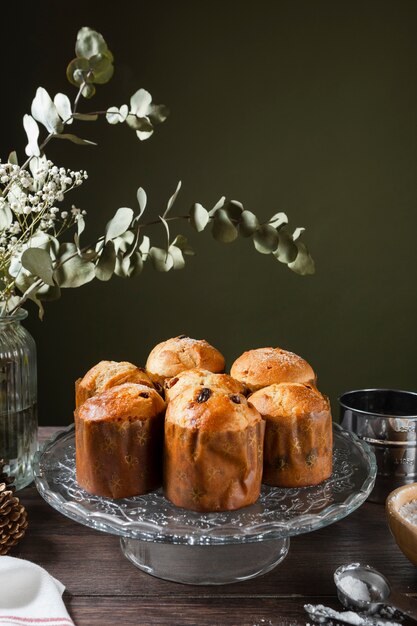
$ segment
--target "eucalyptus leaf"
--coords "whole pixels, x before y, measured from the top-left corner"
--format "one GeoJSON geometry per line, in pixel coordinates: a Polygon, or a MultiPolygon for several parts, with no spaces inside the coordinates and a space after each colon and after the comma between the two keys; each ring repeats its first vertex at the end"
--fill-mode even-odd
{"type": "Polygon", "coordinates": [[[18,165],[18,160],[16,151],[11,151],[8,157],[8,163],[15,165],[18,165]]]}
{"type": "Polygon", "coordinates": [[[198,231],[196,232],[202,232],[208,223],[210,219],[208,211],[199,203],[195,203],[190,210],[190,222],[193,227],[198,231]]]}
{"type": "Polygon", "coordinates": [[[283,225],[288,223],[288,219],[287,215],[283,212],[278,212],[271,217],[269,221],[269,225],[277,229],[283,225]]]}
{"type": "Polygon", "coordinates": [[[150,248],[150,240],[148,236],[144,236],[142,241],[138,248],[138,249],[142,256],[143,261],[145,262],[146,261],[149,254],[150,248]]]}
{"type": "Polygon", "coordinates": [[[73,134],[63,133],[62,133],[58,135],[54,135],[55,138],[64,139],[64,140],[68,140],[78,145],[87,145],[91,146],[92,145],[96,146],[98,144],[89,140],[83,139],[73,134]]]}
{"type": "Polygon", "coordinates": [[[39,231],[27,240],[27,248],[40,248],[47,251],[52,260],[55,260],[59,250],[60,245],[58,239],[50,234],[40,231],[39,231]]]}
{"type": "Polygon", "coordinates": [[[185,255],[194,256],[195,254],[194,250],[191,247],[189,243],[187,238],[181,234],[178,234],[175,238],[171,245],[173,245],[179,248],[185,255]]]}
{"type": "Polygon", "coordinates": [[[114,73],[114,67],[110,58],[103,54],[99,54],[90,58],[89,61],[90,67],[93,71],[93,82],[97,84],[105,84],[110,81],[114,73]]]}
{"type": "Polygon", "coordinates": [[[304,231],[305,233],[305,228],[303,227],[297,227],[294,231],[292,235],[292,237],[293,241],[297,241],[303,233],[304,231]]]}
{"type": "Polygon", "coordinates": [[[172,207],[178,195],[182,184],[180,180],[177,185],[177,187],[174,193],[170,198],[167,203],[167,207],[163,215],[164,218],[168,214],[172,207]]]}
{"type": "Polygon", "coordinates": [[[212,234],[215,239],[223,243],[229,243],[233,241],[237,238],[238,234],[238,230],[231,221],[225,209],[221,208],[216,210],[213,221],[212,234]]]}
{"type": "Polygon", "coordinates": [[[135,252],[132,256],[118,256],[116,260],[115,273],[118,277],[127,278],[133,277],[141,273],[143,267],[143,263],[142,258],[139,252],[135,252]]]}
{"type": "Polygon", "coordinates": [[[140,225],[137,229],[132,242],[126,249],[125,256],[131,257],[138,249],[138,245],[140,234],[140,225]]]}
{"type": "Polygon", "coordinates": [[[139,212],[138,217],[140,218],[144,212],[146,208],[147,202],[147,195],[146,193],[142,187],[139,187],[137,191],[137,199],[139,206],[139,212]]]}
{"type": "Polygon", "coordinates": [[[44,88],[40,87],[37,90],[34,100],[32,101],[31,112],[33,118],[45,126],[49,133],[61,133],[64,127],[55,105],[48,93],[44,88]]]}
{"type": "Polygon", "coordinates": [[[248,237],[252,235],[259,227],[259,222],[255,214],[245,209],[240,216],[239,233],[244,237],[248,237]]]}
{"type": "Polygon", "coordinates": [[[127,118],[129,111],[128,105],[124,104],[119,108],[120,117],[120,121],[123,122],[125,122],[127,118]]]}
{"type": "Polygon", "coordinates": [[[306,247],[302,242],[297,242],[296,245],[298,249],[298,253],[296,258],[294,262],[288,264],[288,266],[291,270],[300,275],[311,275],[315,273],[315,264],[306,247]]]}
{"type": "Polygon", "coordinates": [[[169,248],[169,253],[171,256],[173,260],[173,269],[176,270],[183,269],[185,266],[185,262],[183,254],[180,248],[172,244],[169,248]]]}
{"type": "Polygon", "coordinates": [[[114,274],[121,278],[128,278],[128,273],[130,266],[130,259],[128,258],[123,257],[123,255],[117,255],[116,260],[114,274]]]}
{"type": "Polygon", "coordinates": [[[96,91],[94,85],[90,84],[86,84],[83,88],[81,93],[86,99],[90,99],[91,98],[95,95],[96,91]]]}
{"type": "Polygon", "coordinates": [[[133,242],[135,238],[135,234],[130,230],[128,230],[121,235],[113,239],[113,242],[115,246],[116,254],[119,255],[119,253],[125,254],[129,249],[133,242]]]}
{"type": "Polygon", "coordinates": [[[0,212],[0,231],[2,231],[8,228],[9,228],[13,221],[13,214],[10,208],[10,207],[9,203],[5,203],[1,205],[0,212]]]}
{"type": "Polygon", "coordinates": [[[146,89],[140,88],[131,96],[130,101],[130,109],[133,114],[138,117],[144,117],[148,115],[152,101],[152,96],[146,89]]]}
{"type": "Polygon", "coordinates": [[[77,120],[82,121],[95,121],[99,118],[97,114],[94,114],[74,113],[72,117],[77,120]]]}
{"type": "Polygon", "coordinates": [[[57,93],[54,98],[54,103],[58,113],[60,117],[65,124],[72,124],[73,120],[72,117],[72,113],[71,104],[69,98],[65,94],[61,93],[57,93]]]}
{"type": "Polygon", "coordinates": [[[114,216],[107,224],[105,230],[105,240],[106,242],[123,234],[129,227],[132,221],[133,217],[133,213],[132,209],[126,207],[122,207],[117,210],[114,216]]]}
{"type": "Polygon", "coordinates": [[[169,226],[167,222],[163,217],[159,216],[159,218],[163,224],[166,232],[167,238],[167,250],[170,244],[170,231],[169,226]]]}
{"type": "Polygon", "coordinates": [[[130,264],[128,270],[128,277],[132,278],[138,275],[142,272],[143,266],[143,262],[141,254],[139,252],[135,252],[130,258],[130,264]]]}
{"type": "Polygon", "coordinates": [[[238,201],[232,200],[225,204],[223,208],[225,209],[229,217],[233,220],[239,220],[244,209],[243,208],[243,204],[238,201]]]}
{"type": "Polygon", "coordinates": [[[66,70],[67,78],[70,83],[74,85],[79,87],[83,82],[89,71],[89,63],[87,59],[83,58],[76,58],[71,61],[67,67],[67,72],[66,70]]]}
{"type": "Polygon", "coordinates": [[[20,296],[16,295],[11,295],[13,296],[8,297],[8,299],[4,301],[0,301],[0,314],[1,316],[5,316],[9,315],[12,310],[16,308],[20,305],[20,296]]]}
{"type": "Polygon", "coordinates": [[[153,126],[149,119],[145,116],[141,117],[131,113],[126,116],[126,122],[128,126],[137,131],[153,132],[153,126]]]}
{"type": "Polygon", "coordinates": [[[33,156],[29,163],[29,168],[33,177],[36,190],[40,189],[45,182],[48,171],[48,160],[45,154],[41,156],[33,156]]]}
{"type": "Polygon", "coordinates": [[[174,263],[173,258],[166,250],[156,247],[151,247],[149,252],[149,256],[153,263],[154,267],[157,271],[166,272],[173,268],[174,263]]]}
{"type": "Polygon", "coordinates": [[[149,113],[148,114],[149,118],[153,124],[163,123],[168,117],[170,113],[169,108],[164,105],[156,105],[152,104],[149,109],[149,113]]]}
{"type": "Polygon", "coordinates": [[[106,54],[112,61],[113,58],[103,37],[100,33],[88,27],[83,27],[78,31],[75,50],[77,57],[82,57],[89,59],[99,54],[106,54]]]}
{"type": "Polygon", "coordinates": [[[22,253],[21,260],[22,266],[33,275],[39,278],[47,285],[54,286],[52,261],[50,256],[46,250],[39,248],[28,248],[22,253]]]}
{"type": "Polygon", "coordinates": [[[77,227],[77,233],[80,238],[81,235],[85,229],[85,222],[84,217],[80,214],[78,214],[76,219],[77,227]]]}
{"type": "Polygon", "coordinates": [[[278,233],[276,229],[269,225],[261,225],[259,229],[254,232],[253,237],[254,244],[257,251],[263,254],[269,254],[277,248],[279,241],[279,237],[278,233]]]}
{"type": "Polygon", "coordinates": [[[23,118],[23,123],[26,134],[28,139],[28,143],[25,148],[25,152],[27,156],[40,156],[40,149],[38,144],[39,130],[38,125],[32,116],[25,114],[23,118]]]}
{"type": "Polygon", "coordinates": [[[44,309],[43,305],[41,301],[37,296],[37,295],[36,291],[31,293],[28,297],[29,299],[35,303],[38,307],[38,316],[41,321],[43,320],[44,316],[44,309]]]}
{"type": "Polygon", "coordinates": [[[281,228],[279,232],[279,241],[277,249],[273,253],[277,260],[283,263],[287,264],[295,261],[298,253],[298,249],[296,244],[294,242],[292,237],[285,228],[281,228]]]}
{"type": "Polygon", "coordinates": [[[106,119],[108,123],[113,124],[118,124],[120,121],[119,109],[115,106],[112,106],[107,109],[106,115],[106,119]]]}
{"type": "Polygon", "coordinates": [[[61,292],[60,288],[56,285],[51,286],[47,285],[42,285],[36,292],[37,298],[43,302],[47,302],[57,300],[61,296],[61,292]]]}
{"type": "Polygon", "coordinates": [[[95,274],[98,279],[102,281],[108,281],[112,276],[115,268],[116,258],[116,254],[115,247],[113,241],[108,241],[104,247],[97,264],[95,268],[95,274]]]}
{"type": "Polygon", "coordinates": [[[137,129],[136,134],[140,141],[144,141],[148,139],[152,135],[154,131],[140,131],[138,130],[137,129]]]}
{"type": "Polygon", "coordinates": [[[74,288],[79,287],[93,280],[95,276],[95,265],[90,261],[86,260],[79,256],[75,244],[69,243],[65,243],[60,245],[59,254],[59,266],[54,272],[54,279],[57,285],[62,288],[74,288]]]}
{"type": "Polygon", "coordinates": [[[135,130],[137,135],[140,140],[144,140],[150,137],[153,132],[153,125],[164,121],[168,115],[168,109],[162,105],[156,105],[152,104],[152,95],[144,89],[140,89],[130,98],[130,111],[126,118],[126,123],[135,130]]]}
{"type": "Polygon", "coordinates": [[[212,216],[215,214],[218,209],[223,207],[225,203],[226,199],[225,195],[224,197],[223,195],[217,202],[214,206],[209,212],[209,215],[212,216]]]}

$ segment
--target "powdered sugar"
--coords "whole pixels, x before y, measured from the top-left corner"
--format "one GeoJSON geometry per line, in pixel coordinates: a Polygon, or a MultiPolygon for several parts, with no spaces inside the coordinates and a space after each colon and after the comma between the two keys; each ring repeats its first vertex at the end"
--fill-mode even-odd
{"type": "Polygon", "coordinates": [[[404,518],[404,519],[412,524],[417,526],[417,499],[414,499],[400,507],[398,513],[399,511],[400,516],[404,518]]]}
{"type": "Polygon", "coordinates": [[[350,599],[357,601],[361,601],[370,602],[371,598],[368,586],[361,580],[352,576],[348,575],[341,578],[338,583],[339,589],[340,587],[350,599]]]}

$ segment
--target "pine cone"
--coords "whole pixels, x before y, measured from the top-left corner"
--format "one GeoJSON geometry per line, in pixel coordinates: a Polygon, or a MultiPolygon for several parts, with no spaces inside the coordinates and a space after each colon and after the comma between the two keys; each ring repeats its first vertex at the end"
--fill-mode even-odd
{"type": "Polygon", "coordinates": [[[0,459],[0,555],[5,555],[22,538],[28,525],[26,509],[14,495],[15,487],[12,485],[13,479],[3,472],[4,461],[0,459]]]}

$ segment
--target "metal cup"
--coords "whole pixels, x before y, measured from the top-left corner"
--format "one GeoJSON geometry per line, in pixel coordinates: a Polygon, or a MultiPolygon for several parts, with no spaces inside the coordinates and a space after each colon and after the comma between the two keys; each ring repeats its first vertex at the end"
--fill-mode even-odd
{"type": "Polygon", "coordinates": [[[400,486],[417,481],[417,393],[409,391],[382,389],[364,389],[345,392],[339,397],[340,411],[340,422],[342,427],[353,432],[370,445],[376,455],[378,470],[375,486],[368,499],[371,501],[383,503],[390,492],[400,486]]]}

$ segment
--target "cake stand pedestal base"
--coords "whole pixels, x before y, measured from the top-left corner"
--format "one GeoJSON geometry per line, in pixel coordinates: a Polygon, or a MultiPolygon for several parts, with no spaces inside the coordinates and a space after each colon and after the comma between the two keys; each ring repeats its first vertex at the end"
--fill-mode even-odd
{"type": "Polygon", "coordinates": [[[286,538],[262,541],[251,543],[232,543],[220,545],[188,545],[152,542],[122,537],[120,541],[123,553],[136,567],[156,577],[175,582],[194,585],[218,585],[242,581],[262,575],[268,572],[278,565],[287,555],[289,549],[290,539],[286,538]]]}

